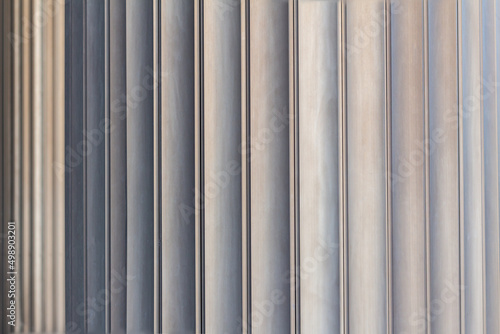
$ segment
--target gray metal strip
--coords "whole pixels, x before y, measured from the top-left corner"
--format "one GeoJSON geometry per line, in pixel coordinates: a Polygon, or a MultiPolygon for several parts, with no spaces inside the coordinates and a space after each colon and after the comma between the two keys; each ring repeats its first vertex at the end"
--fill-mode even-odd
{"type": "Polygon", "coordinates": [[[126,286],[120,278],[127,272],[127,178],[126,147],[126,37],[126,18],[125,1],[117,0],[110,0],[110,60],[109,64],[110,76],[110,129],[110,175],[110,287],[112,292],[110,299],[110,330],[117,333],[126,331],[126,286]]]}
{"type": "Polygon", "coordinates": [[[152,78],[150,73],[153,68],[153,1],[146,1],[126,0],[126,61],[127,71],[126,75],[127,89],[127,156],[127,331],[134,332],[151,332],[154,328],[154,190],[153,179],[154,175],[153,134],[153,102],[154,92],[146,87],[152,78]]]}
{"type": "Polygon", "coordinates": [[[251,197],[251,266],[252,333],[290,333],[290,284],[294,284],[296,273],[290,273],[290,218],[289,145],[289,52],[288,1],[262,0],[251,0],[250,5],[250,60],[250,131],[251,173],[252,181],[250,185],[251,197]]]}

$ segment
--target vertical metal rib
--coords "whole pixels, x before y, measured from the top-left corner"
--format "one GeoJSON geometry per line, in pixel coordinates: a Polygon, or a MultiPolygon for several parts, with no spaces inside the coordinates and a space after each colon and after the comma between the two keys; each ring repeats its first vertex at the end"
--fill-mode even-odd
{"type": "Polygon", "coordinates": [[[33,331],[38,332],[43,330],[43,325],[44,312],[42,291],[43,291],[43,236],[44,225],[43,212],[43,165],[43,114],[44,110],[43,101],[43,83],[42,42],[44,26],[41,24],[40,19],[43,9],[43,4],[42,0],[34,0],[32,17],[33,27],[33,82],[33,174],[33,277],[33,307],[34,311],[33,316],[33,331]]]}
{"type": "Polygon", "coordinates": [[[430,168],[429,115],[429,40],[428,9],[428,0],[423,0],[423,24],[424,40],[423,44],[424,86],[424,145],[425,177],[425,290],[425,311],[424,322],[421,326],[426,327],[425,333],[429,334],[431,329],[430,322],[431,320],[429,315],[431,294],[431,288],[430,279],[431,275],[430,268],[430,202],[430,168]]]}
{"type": "MultiPolygon", "coordinates": [[[[53,73],[54,65],[53,61],[54,57],[53,51],[54,47],[53,40],[53,16],[47,16],[43,31],[42,43],[43,71],[43,87],[44,91],[43,102],[43,170],[42,174],[43,179],[42,183],[43,189],[43,217],[44,221],[43,234],[43,270],[44,274],[43,289],[43,309],[45,310],[44,321],[44,327],[46,331],[53,331],[54,313],[54,288],[54,278],[53,274],[54,270],[53,251],[54,239],[53,198],[53,173],[52,164],[54,159],[52,142],[54,137],[54,131],[53,124],[54,120],[53,113],[54,108],[53,89],[53,73]]],[[[52,10],[54,5],[53,0],[44,0],[42,4],[43,11],[52,10]]]]}
{"type": "Polygon", "coordinates": [[[426,259],[425,216],[425,156],[424,77],[424,8],[420,0],[412,0],[393,6],[391,12],[391,59],[392,87],[391,98],[392,120],[392,171],[391,175],[393,204],[392,209],[392,235],[393,249],[392,253],[394,329],[395,333],[407,332],[412,333],[425,332],[426,328],[426,259]]]}
{"type": "Polygon", "coordinates": [[[54,302],[54,332],[63,332],[65,329],[65,292],[63,288],[65,277],[65,249],[64,245],[65,235],[65,222],[64,218],[65,212],[64,202],[65,197],[64,186],[64,169],[59,168],[65,164],[65,146],[64,129],[65,125],[64,104],[65,100],[64,77],[64,68],[58,64],[64,63],[64,39],[65,35],[64,22],[64,4],[55,0],[54,7],[54,65],[54,102],[54,161],[51,167],[55,173],[54,180],[54,193],[53,198],[54,210],[53,214],[54,220],[54,283],[53,281],[55,291],[54,302]]]}
{"type": "Polygon", "coordinates": [[[241,309],[241,171],[241,156],[239,152],[241,133],[241,65],[240,58],[241,42],[240,2],[230,2],[218,0],[207,0],[204,4],[203,26],[204,36],[203,44],[204,88],[203,100],[204,132],[204,188],[203,197],[204,201],[205,307],[205,330],[209,333],[237,332],[240,326],[239,322],[242,316],[241,309]]]}
{"type": "Polygon", "coordinates": [[[162,177],[161,170],[161,114],[160,116],[161,108],[160,104],[161,92],[161,83],[157,76],[160,70],[159,56],[160,39],[160,12],[160,1],[153,1],[153,72],[156,73],[153,83],[153,143],[153,150],[154,196],[153,194],[154,202],[154,268],[154,333],[161,332],[161,302],[162,298],[161,283],[161,255],[162,251],[161,240],[161,184],[162,177]]]}
{"type": "Polygon", "coordinates": [[[249,92],[250,86],[250,65],[249,61],[250,57],[250,36],[249,32],[250,24],[249,18],[250,0],[243,0],[241,4],[241,62],[242,66],[241,91],[241,146],[240,148],[242,156],[242,229],[242,334],[251,334],[251,247],[251,241],[250,237],[251,233],[250,198],[251,172],[250,137],[250,96],[249,92]]]}
{"type": "Polygon", "coordinates": [[[341,264],[339,277],[340,279],[340,306],[341,310],[340,317],[340,333],[344,334],[348,333],[349,327],[349,308],[348,303],[349,299],[348,292],[348,255],[347,198],[347,123],[346,96],[347,98],[346,71],[347,67],[346,54],[346,12],[345,0],[341,0],[338,7],[339,21],[339,39],[340,43],[339,50],[339,128],[339,157],[340,161],[339,166],[339,213],[339,255],[341,264]]]}
{"type": "Polygon", "coordinates": [[[110,298],[110,327],[112,332],[124,333],[126,329],[126,285],[120,278],[127,274],[127,172],[126,139],[126,56],[126,19],[125,0],[110,0],[110,63],[109,73],[110,91],[110,126],[111,130],[110,135],[110,183],[110,287],[112,292],[110,298]]]}
{"type": "Polygon", "coordinates": [[[105,243],[104,247],[105,279],[105,289],[108,293],[103,306],[105,314],[105,331],[110,333],[111,322],[109,293],[111,290],[111,254],[110,256],[111,225],[110,188],[111,184],[110,175],[111,171],[110,166],[110,95],[110,14],[110,0],[104,0],[104,79],[105,92],[104,95],[104,118],[103,122],[104,126],[104,143],[105,157],[104,161],[105,175],[105,199],[104,203],[105,209],[105,243]]]}
{"type": "Polygon", "coordinates": [[[498,102],[498,97],[495,86],[498,78],[496,62],[497,47],[496,16],[497,5],[494,0],[482,0],[482,28],[483,32],[482,51],[482,61],[483,65],[482,74],[483,116],[484,138],[484,167],[485,241],[485,293],[486,305],[485,312],[487,334],[500,332],[500,318],[495,315],[500,314],[500,302],[499,298],[500,292],[500,227],[498,222],[500,218],[499,205],[498,150],[498,116],[497,112],[498,102]]]}
{"type": "Polygon", "coordinates": [[[481,62],[482,64],[481,43],[482,35],[480,2],[467,0],[462,2],[462,63],[460,64],[462,72],[463,120],[463,160],[464,168],[463,172],[464,180],[464,239],[465,305],[465,333],[484,333],[484,322],[483,265],[484,229],[484,191],[483,174],[484,168],[482,146],[483,142],[482,115],[481,62]]]}
{"type": "Polygon", "coordinates": [[[204,320],[204,249],[203,243],[204,239],[204,202],[203,198],[204,190],[204,177],[203,158],[204,154],[203,99],[204,90],[203,81],[204,72],[203,57],[204,50],[203,35],[203,28],[204,0],[195,0],[195,19],[194,23],[195,33],[195,107],[195,185],[194,193],[195,199],[195,264],[196,320],[196,332],[205,333],[204,320]]]}
{"type": "Polygon", "coordinates": [[[319,333],[339,332],[340,328],[339,259],[339,161],[339,102],[341,98],[339,86],[338,31],[339,6],[337,1],[318,1],[300,0],[298,4],[297,75],[295,79],[298,109],[294,120],[297,127],[297,136],[295,140],[298,179],[295,197],[299,206],[296,219],[300,220],[300,230],[295,232],[300,235],[299,251],[300,275],[300,331],[319,333]]]}
{"type": "Polygon", "coordinates": [[[194,2],[179,0],[161,3],[161,53],[159,78],[161,85],[161,143],[162,235],[162,332],[196,332],[195,262],[195,182],[195,148],[194,133],[195,129],[194,76],[194,2]]]}
{"type": "Polygon", "coordinates": [[[289,155],[289,82],[288,53],[289,49],[288,38],[288,1],[264,0],[252,0],[250,4],[250,61],[251,165],[251,217],[252,297],[252,333],[290,333],[290,284],[298,273],[290,273],[290,260],[289,155]]]}
{"type": "Polygon", "coordinates": [[[429,1],[428,15],[429,51],[429,125],[430,159],[429,163],[430,241],[430,301],[431,331],[438,333],[460,333],[460,239],[459,170],[458,96],[457,31],[457,5],[455,0],[429,1]],[[434,305],[443,299],[444,308],[436,310],[434,305]]]}
{"type": "MultiPolygon", "coordinates": [[[[387,260],[386,271],[387,303],[386,307],[387,327],[387,334],[392,334],[393,330],[393,311],[392,306],[393,302],[392,269],[392,192],[392,181],[390,177],[392,174],[392,115],[391,96],[392,90],[391,41],[391,27],[392,21],[391,14],[392,4],[390,0],[385,0],[384,21],[385,43],[385,65],[386,69],[385,80],[385,140],[386,149],[385,153],[386,173],[386,262],[387,260]]],[[[397,3],[394,7],[397,8],[397,3]]]]}
{"type": "Polygon", "coordinates": [[[153,89],[148,89],[147,85],[152,78],[151,73],[153,66],[153,1],[146,1],[126,0],[126,60],[127,70],[126,77],[128,102],[127,107],[127,241],[127,331],[146,332],[153,331],[154,325],[154,201],[153,168],[154,159],[153,152],[153,89]]]}
{"type": "MultiPolygon", "coordinates": [[[[289,158],[290,206],[290,273],[300,273],[300,242],[299,227],[300,217],[299,213],[300,209],[299,202],[299,154],[298,150],[299,146],[298,139],[298,114],[299,110],[297,102],[299,101],[298,91],[298,74],[299,44],[298,40],[299,24],[298,16],[299,12],[298,0],[289,1],[289,69],[289,113],[290,117],[289,146],[289,158]]],[[[290,330],[292,334],[300,333],[300,276],[294,275],[294,280],[290,282],[290,299],[292,307],[290,307],[290,330]]]]}
{"type": "Polygon", "coordinates": [[[384,333],[388,330],[387,317],[387,262],[386,235],[387,231],[386,172],[386,101],[385,14],[385,2],[381,1],[349,0],[347,4],[347,32],[346,45],[352,46],[347,49],[347,110],[348,114],[347,131],[348,150],[347,155],[348,163],[347,178],[348,224],[349,280],[349,333],[384,333]],[[360,32],[366,36],[364,43],[360,43],[360,32]]]}

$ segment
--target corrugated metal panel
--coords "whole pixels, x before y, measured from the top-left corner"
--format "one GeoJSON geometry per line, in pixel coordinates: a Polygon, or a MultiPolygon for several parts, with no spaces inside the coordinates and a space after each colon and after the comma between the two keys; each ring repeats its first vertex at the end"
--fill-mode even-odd
{"type": "MultiPolygon", "coordinates": [[[[61,331],[64,325],[69,332],[266,333],[500,333],[500,261],[498,69],[500,62],[497,0],[127,0],[74,0],[65,2],[65,16],[53,15],[46,25],[35,26],[27,43],[9,44],[6,32],[24,33],[23,19],[34,19],[44,6],[63,7],[61,0],[14,1],[2,0],[2,188],[1,213],[3,234],[9,220],[20,221],[19,317],[24,324],[18,331],[61,331]],[[65,273],[61,256],[66,248],[65,273]],[[51,172],[51,161],[61,168],[51,172]]],[[[2,246],[4,268],[7,248],[2,246]]],[[[2,300],[7,301],[4,285],[2,300]]]]}
{"type": "Polygon", "coordinates": [[[0,211],[2,231],[1,290],[1,309],[0,332],[62,332],[65,327],[64,310],[65,306],[64,221],[64,154],[64,3],[56,0],[19,1],[5,0],[0,1],[2,29],[1,39],[2,49],[2,106],[1,113],[2,179],[2,205],[0,211]],[[7,280],[13,273],[15,277],[15,293],[11,296],[12,286],[7,280]],[[15,299],[15,327],[11,325],[13,311],[8,308],[15,299]],[[15,235],[15,255],[12,248],[15,235]]]}

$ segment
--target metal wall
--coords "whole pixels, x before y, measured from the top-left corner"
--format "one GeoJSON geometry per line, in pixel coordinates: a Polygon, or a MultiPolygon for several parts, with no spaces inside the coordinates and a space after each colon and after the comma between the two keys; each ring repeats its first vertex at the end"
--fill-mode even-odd
{"type": "Polygon", "coordinates": [[[65,17],[57,16],[35,31],[27,43],[8,45],[6,30],[23,31],[22,17],[30,18],[45,4],[64,5],[59,0],[2,1],[2,164],[2,228],[10,219],[21,222],[21,315],[32,322],[20,331],[112,332],[151,333],[429,333],[500,334],[500,254],[499,131],[500,1],[491,0],[65,0],[65,17]],[[50,162],[63,162],[64,188],[50,167],[50,162]],[[65,263],[54,255],[66,249],[65,263]]]}

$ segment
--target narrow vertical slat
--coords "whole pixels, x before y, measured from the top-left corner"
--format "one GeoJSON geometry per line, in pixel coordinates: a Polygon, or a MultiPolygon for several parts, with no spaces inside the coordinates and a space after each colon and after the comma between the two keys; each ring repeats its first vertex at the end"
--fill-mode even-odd
{"type": "Polygon", "coordinates": [[[86,87],[86,125],[84,129],[84,140],[86,152],[86,182],[87,186],[86,199],[87,258],[86,256],[87,276],[86,297],[89,302],[87,310],[88,314],[88,332],[93,333],[105,331],[105,312],[101,311],[89,301],[104,301],[105,281],[105,176],[105,46],[105,3],[101,0],[86,0],[86,6],[86,87]]]}
{"type": "Polygon", "coordinates": [[[205,303],[205,330],[209,333],[237,332],[242,318],[241,301],[241,185],[241,156],[239,152],[241,133],[241,101],[240,22],[240,3],[209,0],[204,3],[203,27],[204,33],[203,55],[204,77],[203,113],[204,119],[204,191],[203,195],[204,205],[205,303]]]}
{"type": "Polygon", "coordinates": [[[392,253],[393,287],[394,332],[420,333],[426,331],[426,264],[425,213],[425,159],[426,149],[424,127],[424,48],[424,31],[423,22],[424,8],[421,0],[410,0],[392,8],[391,37],[391,60],[392,88],[391,97],[392,119],[392,172],[391,176],[392,186],[393,249],[392,253]]]}
{"type": "Polygon", "coordinates": [[[43,248],[44,242],[43,233],[44,229],[43,204],[44,195],[43,192],[43,121],[45,112],[43,104],[43,31],[45,28],[40,21],[43,9],[43,0],[33,0],[33,6],[32,19],[33,25],[33,55],[32,53],[33,75],[32,82],[33,88],[32,92],[33,96],[33,122],[32,126],[33,140],[33,277],[33,331],[38,332],[44,330],[44,320],[45,311],[43,304],[43,283],[45,278],[43,270],[43,248]]]}
{"type": "MultiPolygon", "coordinates": [[[[23,77],[22,86],[22,140],[23,144],[22,157],[22,239],[22,282],[20,287],[24,296],[21,307],[22,308],[20,320],[22,331],[31,331],[33,309],[31,301],[32,291],[31,279],[32,275],[32,189],[32,130],[31,126],[32,122],[32,79],[31,47],[32,45],[31,32],[26,26],[21,25],[22,29],[20,43],[22,43],[22,73],[23,77]]],[[[31,2],[22,2],[22,22],[31,21],[31,2]]]]}
{"type": "Polygon", "coordinates": [[[464,168],[463,172],[464,178],[464,223],[465,241],[464,245],[465,299],[465,333],[484,333],[485,328],[484,319],[483,253],[484,241],[484,192],[483,173],[484,169],[483,156],[482,92],[481,83],[482,43],[481,10],[480,1],[462,0],[462,62],[460,66],[462,71],[463,121],[463,160],[464,168]]]}
{"type": "Polygon", "coordinates": [[[486,324],[486,333],[490,334],[500,332],[500,318],[495,315],[500,314],[500,227],[499,222],[500,217],[499,206],[498,151],[498,118],[497,111],[498,97],[495,87],[498,78],[496,61],[495,57],[497,53],[496,28],[498,24],[496,17],[497,6],[494,0],[482,0],[482,61],[483,65],[481,82],[482,86],[483,106],[484,150],[484,169],[485,241],[485,292],[486,306],[485,310],[486,324]]]}
{"type": "Polygon", "coordinates": [[[65,141],[64,132],[65,122],[64,105],[65,101],[64,76],[65,70],[63,66],[65,58],[64,55],[64,38],[65,34],[64,23],[64,4],[55,0],[54,7],[54,26],[53,30],[54,38],[54,89],[54,135],[53,140],[54,160],[51,167],[54,173],[53,215],[54,219],[54,279],[53,283],[55,295],[54,296],[54,332],[63,332],[65,329],[65,290],[63,289],[65,278],[65,249],[64,245],[66,233],[65,232],[65,214],[64,169],[60,167],[65,166],[65,141]]]}
{"type": "Polygon", "coordinates": [[[127,271],[126,261],[127,257],[127,189],[126,136],[126,22],[125,2],[120,0],[110,0],[110,7],[110,108],[110,153],[110,285],[113,292],[110,298],[110,328],[111,332],[123,333],[126,329],[126,286],[118,277],[122,277],[127,271]]]}
{"type": "MultiPolygon", "coordinates": [[[[4,66],[3,67],[4,59],[4,47],[5,39],[3,17],[4,19],[4,5],[3,0],[0,0],[0,18],[2,18],[2,22],[0,25],[0,62],[1,60],[0,69],[1,78],[0,81],[0,106],[2,106],[0,113],[0,121],[2,125],[0,128],[0,137],[2,140],[2,144],[0,144],[0,216],[0,232],[3,236],[4,231],[5,213],[5,183],[6,181],[4,173],[4,163],[5,159],[4,150],[4,126],[3,126],[5,118],[4,104],[4,92],[3,88],[4,84],[3,80],[4,66]]],[[[3,245],[0,249],[0,264],[3,269],[5,265],[4,260],[4,248],[3,245]]],[[[4,290],[0,288],[0,303],[1,307],[4,307],[4,290]]],[[[0,329],[3,329],[5,325],[6,319],[0,319],[0,329]]]]}
{"type": "Polygon", "coordinates": [[[203,244],[204,210],[204,206],[202,194],[204,193],[203,156],[204,152],[203,142],[203,135],[204,131],[203,124],[203,95],[204,91],[203,80],[204,71],[203,60],[203,18],[204,0],[195,0],[194,19],[194,29],[195,41],[194,45],[195,69],[195,77],[194,81],[195,85],[195,130],[194,137],[195,141],[194,145],[195,149],[195,186],[194,190],[195,206],[195,286],[196,314],[195,318],[196,324],[196,333],[205,333],[204,324],[204,261],[203,244]]]}
{"type": "Polygon", "coordinates": [[[289,150],[289,77],[288,58],[289,54],[288,25],[288,1],[252,0],[250,4],[250,92],[251,176],[251,258],[252,264],[251,281],[252,289],[252,333],[290,333],[290,307],[295,307],[290,305],[290,283],[298,273],[290,273],[290,256],[289,150]]]}
{"type": "Polygon", "coordinates": [[[429,314],[432,333],[460,333],[460,327],[460,232],[459,177],[458,87],[457,4],[454,0],[429,1],[428,8],[429,60],[429,162],[430,244],[430,293],[429,314]],[[441,308],[436,309],[436,303],[445,305],[441,308]]]}
{"type": "MultiPolygon", "coordinates": [[[[105,289],[108,293],[104,297],[104,305],[102,305],[105,318],[105,332],[107,333],[111,331],[110,300],[109,293],[111,290],[111,257],[110,253],[111,249],[110,244],[111,236],[110,193],[111,186],[110,179],[110,133],[111,129],[110,112],[110,28],[110,0],[104,0],[104,64],[104,78],[105,82],[104,97],[104,118],[102,121],[103,128],[101,130],[104,135],[105,157],[104,161],[105,169],[105,193],[104,197],[105,215],[104,261],[105,269],[105,289]]],[[[99,302],[103,302],[102,298],[99,302]]]]}
{"type": "Polygon", "coordinates": [[[386,85],[385,23],[386,17],[384,1],[351,0],[347,2],[346,15],[346,45],[351,45],[347,50],[347,70],[346,74],[347,86],[347,179],[348,185],[347,192],[349,284],[349,333],[385,333],[390,325],[387,321],[387,294],[386,221],[387,217],[386,206],[386,130],[386,85]],[[359,33],[365,36],[364,40],[360,40],[359,33]]]}
{"type": "MultiPolygon", "coordinates": [[[[153,153],[154,193],[153,197],[154,201],[153,207],[154,211],[154,269],[154,325],[153,330],[155,334],[161,332],[162,321],[161,308],[162,293],[161,288],[161,255],[162,251],[161,240],[161,209],[162,205],[161,200],[161,183],[162,178],[161,169],[161,109],[160,105],[161,101],[161,79],[158,79],[158,75],[153,75],[153,85],[148,85],[147,89],[153,89],[153,153]]],[[[159,51],[160,43],[160,1],[153,1],[153,73],[159,74],[160,69],[160,65],[159,61],[161,56],[159,51]]]]}
{"type": "MultiPolygon", "coordinates": [[[[22,235],[23,231],[21,211],[22,207],[22,134],[22,107],[21,103],[22,91],[22,83],[21,64],[22,60],[21,51],[21,43],[16,39],[10,39],[12,51],[12,60],[13,82],[12,86],[13,94],[12,98],[13,114],[13,195],[13,207],[12,218],[16,225],[15,238],[15,257],[16,261],[15,265],[16,279],[16,286],[15,299],[18,319],[20,318],[21,310],[20,306],[22,299],[22,292],[19,288],[21,284],[21,278],[20,274],[22,267],[22,235]]],[[[12,35],[19,37],[21,33],[21,3],[15,0],[12,5],[12,35]]],[[[16,327],[11,329],[12,332],[20,332],[21,326],[20,322],[16,321],[16,327]]]]}
{"type": "Polygon", "coordinates": [[[429,42],[428,7],[428,0],[423,0],[424,13],[423,14],[423,26],[424,39],[423,43],[424,59],[424,119],[424,132],[425,144],[424,148],[425,156],[424,160],[425,162],[425,262],[425,284],[426,292],[425,296],[426,304],[424,322],[426,323],[421,325],[426,327],[425,333],[429,334],[431,329],[430,322],[431,321],[430,314],[431,286],[430,279],[431,275],[430,246],[430,169],[429,118],[429,42]]]}
{"type": "Polygon", "coordinates": [[[347,245],[348,239],[347,216],[347,127],[346,74],[347,64],[345,43],[346,39],[346,5],[344,0],[341,0],[338,6],[339,36],[340,45],[338,49],[339,59],[339,73],[338,77],[339,87],[339,175],[339,249],[340,265],[339,269],[340,289],[340,333],[344,334],[348,333],[349,327],[349,323],[348,268],[348,249],[347,245]]]}
{"type": "Polygon", "coordinates": [[[154,327],[154,196],[153,173],[153,91],[146,88],[147,79],[152,77],[150,73],[153,68],[153,1],[146,1],[126,0],[126,61],[127,71],[126,76],[128,101],[134,102],[127,104],[127,236],[127,278],[131,279],[127,283],[127,331],[134,332],[152,332],[154,327]]]}
{"type": "Polygon", "coordinates": [[[250,248],[251,244],[250,235],[251,228],[250,223],[250,186],[251,182],[250,165],[251,159],[249,147],[250,147],[250,114],[249,83],[250,77],[249,68],[249,48],[250,44],[249,27],[249,10],[250,0],[243,0],[241,3],[241,26],[240,30],[241,36],[241,62],[242,66],[241,89],[241,142],[242,166],[242,248],[242,334],[251,334],[250,324],[251,320],[251,252],[250,248]]]}
{"type": "Polygon", "coordinates": [[[86,85],[84,85],[85,53],[86,47],[84,29],[84,0],[76,0],[67,3],[65,9],[65,143],[66,147],[65,152],[65,231],[66,235],[65,246],[66,251],[65,264],[67,271],[65,282],[66,306],[66,331],[70,333],[86,331],[86,323],[81,310],[86,308],[85,287],[86,276],[85,263],[86,244],[85,239],[85,191],[84,164],[85,156],[83,155],[84,101],[86,85]]]}
{"type": "MultiPolygon", "coordinates": [[[[53,72],[54,66],[59,66],[53,63],[54,57],[53,30],[53,16],[47,16],[43,31],[43,52],[43,104],[44,108],[43,127],[43,200],[43,217],[44,221],[43,236],[44,241],[43,250],[43,269],[44,273],[43,290],[43,307],[46,312],[44,316],[44,327],[46,331],[54,331],[53,325],[54,317],[54,287],[54,272],[53,249],[55,238],[54,239],[53,198],[53,173],[52,166],[54,158],[53,151],[54,129],[53,125],[54,121],[53,78],[53,72]]],[[[55,7],[53,0],[44,0],[42,4],[44,10],[51,10],[55,7]]]]}
{"type": "Polygon", "coordinates": [[[161,53],[159,78],[161,86],[161,159],[162,236],[162,332],[194,332],[196,328],[195,265],[195,144],[194,132],[195,130],[194,69],[194,2],[178,0],[161,3],[161,53]]]}
{"type": "Polygon", "coordinates": [[[323,333],[338,332],[340,328],[339,263],[339,147],[338,114],[339,110],[338,63],[338,6],[337,1],[319,1],[299,0],[298,5],[298,81],[298,143],[299,178],[299,200],[300,240],[300,331],[306,333],[323,333]]]}
{"type": "MultiPolygon", "coordinates": [[[[2,140],[3,150],[3,175],[4,179],[3,200],[3,205],[4,219],[0,224],[1,228],[2,242],[0,253],[2,260],[2,268],[7,268],[6,262],[7,260],[7,244],[2,241],[7,239],[4,237],[7,232],[7,223],[13,220],[13,205],[12,201],[13,189],[13,128],[12,90],[12,50],[10,42],[7,37],[12,31],[12,0],[4,0],[1,4],[3,7],[3,19],[1,24],[3,25],[3,71],[2,75],[3,85],[3,124],[3,136],[2,140]]],[[[8,289],[2,288],[0,298],[0,304],[2,308],[7,309],[9,300],[7,299],[8,289]]],[[[6,332],[10,329],[7,323],[6,318],[3,318],[0,330],[6,332]]],[[[3,272],[1,277],[7,278],[3,272]]]]}
{"type": "MultiPolygon", "coordinates": [[[[298,64],[299,56],[299,4],[297,0],[289,1],[289,32],[288,36],[289,44],[289,116],[291,121],[289,127],[289,179],[290,185],[289,190],[290,206],[289,204],[290,221],[289,225],[290,233],[290,273],[300,273],[300,184],[299,137],[299,91],[298,86],[299,68],[298,64]]],[[[300,276],[294,275],[294,279],[290,281],[290,332],[293,334],[300,333],[301,291],[300,280],[300,276]]]]}

